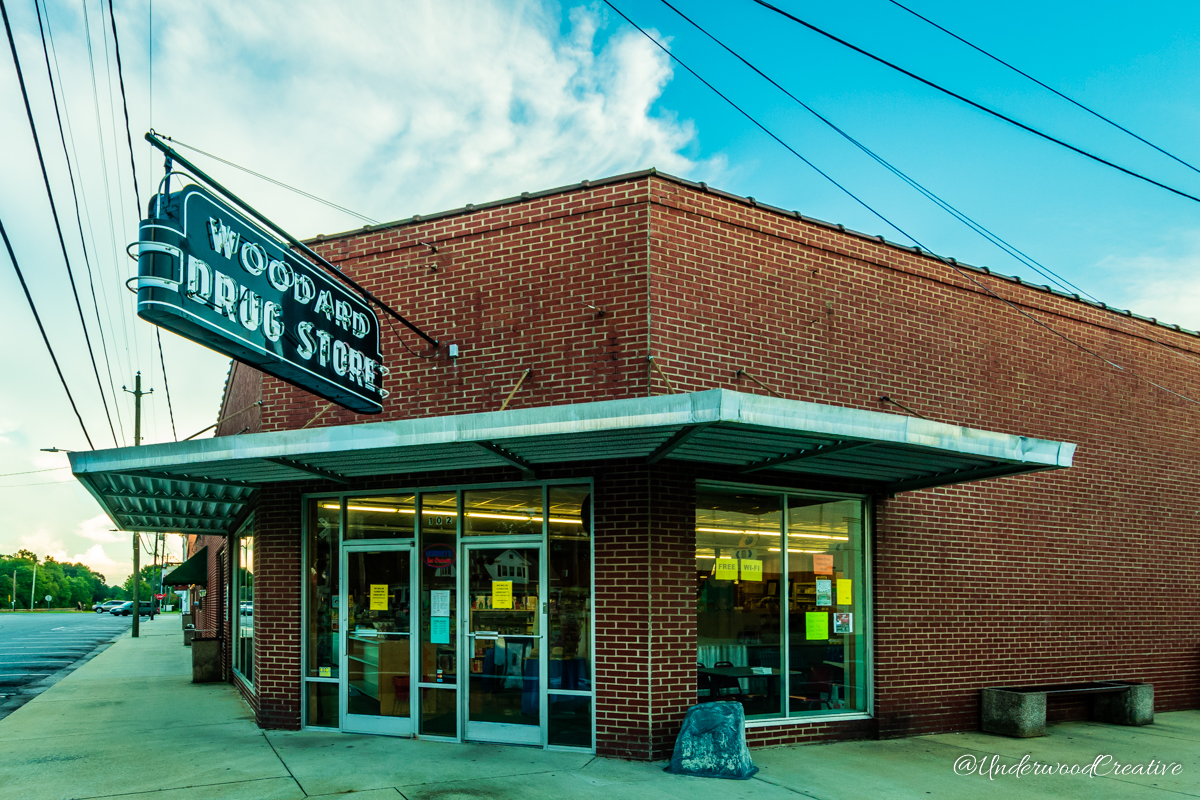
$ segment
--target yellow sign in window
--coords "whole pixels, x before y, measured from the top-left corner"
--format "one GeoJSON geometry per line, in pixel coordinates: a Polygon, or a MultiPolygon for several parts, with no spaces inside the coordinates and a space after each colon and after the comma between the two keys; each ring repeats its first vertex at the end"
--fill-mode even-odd
{"type": "Polygon", "coordinates": [[[829,612],[806,612],[805,616],[806,628],[806,640],[829,640],[829,612]]]}
{"type": "Polygon", "coordinates": [[[852,604],[852,579],[837,579],[837,599],[836,601],[838,605],[848,605],[852,604]]]}
{"type": "Polygon", "coordinates": [[[371,584],[369,594],[369,609],[372,611],[388,611],[388,585],[384,584],[371,584]]]}
{"type": "Polygon", "coordinates": [[[738,560],[730,558],[719,558],[716,560],[713,578],[720,580],[736,580],[738,577],[738,560]]]}
{"type": "Polygon", "coordinates": [[[512,609],[513,597],[513,581],[492,581],[492,608],[497,609],[512,609]]]}
{"type": "Polygon", "coordinates": [[[763,568],[761,560],[751,559],[740,559],[740,565],[741,579],[745,581],[762,581],[763,568]]]}

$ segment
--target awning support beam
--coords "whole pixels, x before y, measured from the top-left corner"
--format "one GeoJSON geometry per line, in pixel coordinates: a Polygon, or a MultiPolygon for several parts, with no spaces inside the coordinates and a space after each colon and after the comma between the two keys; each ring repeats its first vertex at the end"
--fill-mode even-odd
{"type": "Polygon", "coordinates": [[[711,426],[714,423],[703,423],[684,427],[679,430],[647,457],[646,464],[654,464],[665,458],[672,452],[711,426]]]}
{"type": "Polygon", "coordinates": [[[536,480],[536,474],[533,465],[524,459],[514,454],[501,446],[489,441],[478,441],[474,443],[484,449],[494,454],[522,472],[522,477],[527,480],[536,480]]]}
{"type": "Polygon", "coordinates": [[[248,503],[250,499],[225,498],[209,495],[168,495],[152,493],[144,493],[121,491],[103,491],[99,493],[107,498],[120,499],[154,500],[169,501],[221,503],[240,506],[248,503]]]}
{"type": "Polygon", "coordinates": [[[1016,474],[1028,474],[1056,468],[1049,466],[1031,469],[1026,465],[1005,464],[996,466],[982,467],[966,470],[962,470],[892,483],[882,487],[881,492],[890,495],[932,487],[951,484],[955,485],[979,480],[1016,474]]]}
{"type": "Polygon", "coordinates": [[[868,441],[841,441],[836,443],[781,456],[771,458],[742,467],[738,471],[743,474],[774,468],[785,464],[835,453],[869,446],[874,442],[868,441]]]}
{"type": "Polygon", "coordinates": [[[110,473],[111,475],[135,477],[154,480],[160,480],[175,481],[187,483],[203,483],[218,486],[252,490],[257,489],[256,485],[245,482],[208,478],[201,476],[185,474],[173,474],[148,471],[128,471],[122,470],[110,473]]]}
{"type": "Polygon", "coordinates": [[[343,484],[349,484],[350,480],[343,476],[293,459],[282,457],[269,457],[262,459],[265,461],[288,467],[321,478],[343,484]]]}

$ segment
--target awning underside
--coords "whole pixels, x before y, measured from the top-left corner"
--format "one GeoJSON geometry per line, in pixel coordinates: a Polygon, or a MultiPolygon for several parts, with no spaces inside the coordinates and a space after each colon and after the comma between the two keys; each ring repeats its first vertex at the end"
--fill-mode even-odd
{"type": "Polygon", "coordinates": [[[763,471],[824,476],[870,486],[874,492],[893,493],[1070,466],[1076,445],[965,428],[904,416],[770,398],[718,389],[699,393],[239,436],[70,455],[73,469],[113,519],[124,530],[227,533],[262,483],[323,480],[345,483],[354,477],[510,466],[528,475],[553,464],[624,459],[688,461],[726,466],[748,477],[763,471]]]}

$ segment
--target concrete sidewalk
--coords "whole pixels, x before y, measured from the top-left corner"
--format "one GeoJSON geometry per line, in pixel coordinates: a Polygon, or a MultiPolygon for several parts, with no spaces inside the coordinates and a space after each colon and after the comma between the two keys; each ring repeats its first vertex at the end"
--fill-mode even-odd
{"type": "Polygon", "coordinates": [[[811,797],[823,800],[878,800],[898,798],[1112,798],[1150,800],[1200,796],[1200,711],[1159,714],[1155,725],[1136,729],[1089,723],[1058,724],[1044,739],[1020,740],[969,733],[752,751],[760,774],[745,782],[678,777],[664,773],[661,766],[523,748],[434,742],[316,732],[264,732],[255,727],[250,711],[230,685],[190,683],[190,651],[182,646],[178,617],[170,616],[142,626],[142,639],[125,637],[0,723],[0,797],[4,800],[116,797],[162,800],[233,798],[274,800],[350,794],[355,800],[488,798],[622,800],[719,800],[811,797]],[[1085,766],[1106,755],[1123,764],[1180,763],[1179,774],[1115,776],[978,774],[980,768],[1016,766],[1023,756],[1045,763],[1085,766]],[[955,775],[955,764],[975,767],[975,775],[955,775]]]}

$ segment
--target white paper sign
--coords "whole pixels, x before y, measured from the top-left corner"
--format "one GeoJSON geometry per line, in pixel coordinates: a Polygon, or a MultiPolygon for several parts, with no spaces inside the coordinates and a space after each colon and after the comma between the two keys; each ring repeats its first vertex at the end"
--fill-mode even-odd
{"type": "Polygon", "coordinates": [[[450,617],[450,590],[431,590],[431,616],[436,617],[450,617]]]}

